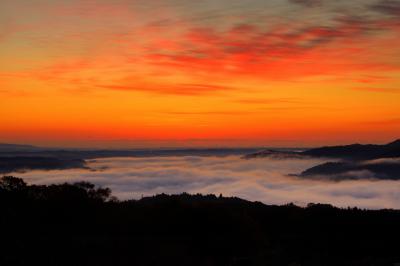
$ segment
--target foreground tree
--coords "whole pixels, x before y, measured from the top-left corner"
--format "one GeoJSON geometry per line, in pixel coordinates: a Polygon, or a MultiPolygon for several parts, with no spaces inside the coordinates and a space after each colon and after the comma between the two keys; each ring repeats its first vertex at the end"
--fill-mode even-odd
{"type": "Polygon", "coordinates": [[[86,182],[45,185],[28,185],[21,179],[13,177],[2,177],[0,181],[0,208],[1,250],[0,265],[94,265],[98,266],[113,265],[172,265],[177,266],[264,265],[310,265],[314,266],[361,265],[392,265],[400,261],[397,242],[400,237],[400,210],[378,210],[341,209],[325,204],[310,204],[306,209],[290,204],[282,206],[271,206],[235,198],[217,197],[213,195],[191,195],[186,193],[179,195],[162,195],[120,202],[112,201],[111,191],[86,182]]]}

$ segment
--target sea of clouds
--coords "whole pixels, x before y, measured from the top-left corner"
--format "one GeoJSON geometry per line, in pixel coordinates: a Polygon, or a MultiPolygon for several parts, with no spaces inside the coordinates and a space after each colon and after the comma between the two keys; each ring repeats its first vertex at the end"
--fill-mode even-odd
{"type": "Polygon", "coordinates": [[[308,168],[326,161],[315,159],[283,159],[261,158],[246,160],[236,156],[217,157],[213,156],[166,156],[162,157],[120,158],[111,158],[88,160],[88,166],[93,170],[78,169],[47,171],[31,171],[24,173],[14,173],[14,175],[25,179],[28,183],[45,184],[67,182],[88,181],[98,185],[110,187],[114,195],[121,199],[136,199],[146,196],[163,193],[174,194],[183,192],[235,196],[254,201],[260,201],[267,204],[284,204],[292,202],[298,205],[305,205],[310,202],[317,203],[328,203],[342,207],[355,206],[363,208],[400,208],[400,181],[379,180],[356,180],[336,182],[323,180],[309,180],[296,177],[289,174],[297,174],[308,168]]]}

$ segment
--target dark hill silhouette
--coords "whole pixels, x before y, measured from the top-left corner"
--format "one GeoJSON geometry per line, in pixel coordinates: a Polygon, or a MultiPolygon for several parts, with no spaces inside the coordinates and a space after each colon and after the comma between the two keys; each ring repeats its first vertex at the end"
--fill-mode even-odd
{"type": "Polygon", "coordinates": [[[400,161],[384,162],[370,162],[348,161],[342,162],[328,162],[308,169],[304,171],[299,175],[302,177],[314,177],[318,178],[336,180],[336,181],[352,179],[361,179],[370,178],[390,180],[400,180],[400,161]],[[367,171],[371,173],[369,175],[365,173],[360,171],[367,171]]]}
{"type": "Polygon", "coordinates": [[[356,144],[341,146],[335,146],[312,149],[302,152],[303,155],[314,157],[320,157],[337,158],[357,160],[365,160],[381,158],[400,157],[400,139],[385,145],[376,145],[370,144],[364,145],[360,144],[356,144]]]}
{"type": "Polygon", "coordinates": [[[398,139],[394,141],[386,145],[390,146],[400,148],[400,139],[398,139]]]}
{"type": "Polygon", "coordinates": [[[382,158],[400,157],[400,139],[385,145],[368,144],[364,145],[360,144],[355,144],[340,146],[330,146],[315,148],[297,152],[298,151],[267,150],[263,150],[245,155],[243,158],[247,159],[267,157],[280,158],[308,158],[312,157],[321,158],[336,158],[350,160],[366,160],[382,158]]]}
{"type": "Polygon", "coordinates": [[[343,160],[339,162],[330,162],[315,166],[304,171],[300,175],[301,177],[310,178],[319,178],[340,181],[340,180],[374,178],[374,179],[389,180],[400,180],[400,160],[386,160],[389,158],[396,158],[400,157],[400,140],[395,141],[384,145],[366,145],[356,144],[344,146],[325,147],[316,149],[313,149],[303,152],[304,155],[314,157],[339,158],[343,160]]]}
{"type": "Polygon", "coordinates": [[[90,183],[82,182],[73,184],[45,185],[28,185],[21,179],[13,177],[3,177],[0,181],[0,225],[2,229],[0,265],[179,265],[336,265],[392,265],[400,260],[398,241],[400,237],[400,210],[379,210],[341,209],[325,204],[310,204],[306,209],[294,205],[274,206],[232,198],[184,194],[180,195],[162,195],[121,202],[112,198],[109,189],[96,187],[90,183]]]}
{"type": "Polygon", "coordinates": [[[298,159],[303,158],[326,158],[339,159],[340,161],[324,163],[307,169],[300,174],[292,174],[304,178],[314,178],[339,181],[350,179],[371,179],[400,180],[400,160],[384,161],[381,159],[400,158],[400,139],[384,145],[378,145],[370,144],[364,145],[360,144],[356,144],[341,146],[330,146],[311,149],[299,152],[287,151],[266,150],[246,155],[242,158],[248,159],[268,157],[278,159],[294,158],[298,159]]]}
{"type": "Polygon", "coordinates": [[[37,151],[41,149],[35,146],[29,145],[11,144],[4,143],[0,143],[0,152],[11,152],[32,151],[37,151]]]}

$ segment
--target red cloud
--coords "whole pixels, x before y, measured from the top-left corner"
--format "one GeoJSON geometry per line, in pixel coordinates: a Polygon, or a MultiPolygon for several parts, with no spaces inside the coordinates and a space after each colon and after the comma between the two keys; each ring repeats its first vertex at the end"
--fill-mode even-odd
{"type": "MultiPolygon", "coordinates": [[[[243,24],[224,31],[217,31],[213,28],[192,28],[181,38],[176,41],[179,45],[179,49],[170,49],[166,52],[151,53],[146,56],[148,62],[155,66],[193,73],[221,73],[236,75],[240,74],[262,76],[268,79],[289,79],[317,75],[335,75],[351,71],[396,69],[400,66],[387,64],[372,60],[367,61],[363,58],[370,58],[375,51],[364,45],[368,40],[378,38],[376,33],[394,26],[389,23],[385,28],[380,27],[384,21],[364,20],[353,17],[337,18],[335,26],[311,26],[298,29],[289,28],[264,30],[259,26],[243,24]]],[[[163,47],[152,47],[154,51],[163,51],[163,47]]]]}
{"type": "MultiPolygon", "coordinates": [[[[400,66],[396,61],[378,58],[383,45],[393,47],[393,41],[384,40],[386,34],[377,34],[390,30],[399,33],[398,26],[392,17],[370,19],[361,17],[342,16],[331,21],[324,26],[304,22],[297,25],[282,24],[276,25],[267,22],[233,24],[229,27],[201,26],[175,21],[179,26],[175,25],[173,20],[160,20],[135,29],[125,34],[113,34],[108,36],[115,48],[108,50],[103,47],[97,54],[95,50],[91,56],[65,60],[54,63],[49,67],[31,71],[29,75],[45,81],[60,81],[68,84],[115,90],[130,90],[182,95],[196,95],[233,89],[231,87],[216,85],[244,76],[269,81],[295,81],[300,78],[325,75],[342,76],[352,73],[369,71],[373,76],[384,70],[398,70],[400,66]],[[169,79],[158,79],[161,74],[181,77],[190,84],[177,84],[169,79]],[[102,78],[103,73],[111,73],[110,78],[102,78]],[[139,80],[151,80],[151,85],[139,80]],[[373,41],[375,46],[368,45],[368,41],[373,41]],[[139,40],[132,37],[139,36],[139,40]]],[[[96,10],[102,15],[107,9],[96,10]]],[[[117,9],[111,12],[121,12],[117,9]]]]}

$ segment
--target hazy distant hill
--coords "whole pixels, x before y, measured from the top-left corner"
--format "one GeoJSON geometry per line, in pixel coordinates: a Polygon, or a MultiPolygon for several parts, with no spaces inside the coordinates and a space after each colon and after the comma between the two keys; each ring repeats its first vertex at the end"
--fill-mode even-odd
{"type": "Polygon", "coordinates": [[[41,148],[34,146],[30,145],[26,145],[12,144],[0,143],[0,152],[9,152],[26,151],[37,151],[41,150],[41,148]]]}
{"type": "Polygon", "coordinates": [[[4,174],[14,172],[23,172],[29,170],[58,170],[80,168],[86,168],[86,162],[82,159],[55,158],[51,157],[0,157],[0,174],[4,174]]]}
{"type": "MultiPolygon", "coordinates": [[[[0,147],[0,156],[9,157],[54,157],[58,158],[81,159],[106,158],[113,157],[137,157],[170,156],[218,156],[241,155],[257,151],[259,149],[253,148],[193,148],[171,149],[95,149],[66,149],[46,148],[42,148],[30,146],[26,148],[14,149],[2,150],[0,147]]],[[[10,144],[8,145],[15,146],[10,144]]]]}
{"type": "Polygon", "coordinates": [[[0,173],[7,173],[24,171],[29,170],[55,170],[77,168],[86,168],[85,160],[99,158],[122,157],[143,157],[166,156],[220,156],[241,155],[256,151],[254,148],[202,148],[196,149],[192,148],[180,149],[159,149],[105,150],[107,149],[100,150],[66,149],[42,148],[26,145],[1,144],[0,149],[0,173]]]}

